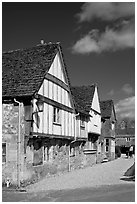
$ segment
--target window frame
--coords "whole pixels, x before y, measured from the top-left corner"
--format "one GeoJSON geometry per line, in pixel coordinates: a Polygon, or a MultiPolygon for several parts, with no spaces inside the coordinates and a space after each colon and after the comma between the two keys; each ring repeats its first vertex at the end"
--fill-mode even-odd
{"type": "Polygon", "coordinates": [[[130,137],[127,137],[126,140],[126,142],[130,142],[130,137]]]}
{"type": "Polygon", "coordinates": [[[106,138],[106,152],[110,151],[109,150],[109,140],[110,139],[106,138]],[[107,143],[107,141],[108,141],[108,142],[107,143]]]}
{"type": "Polygon", "coordinates": [[[115,128],[115,123],[112,122],[111,125],[111,129],[114,130],[115,128]]]}
{"type": "Polygon", "coordinates": [[[80,127],[85,128],[85,116],[81,115],[80,118],[80,127]]]}
{"type": "Polygon", "coordinates": [[[61,118],[60,115],[61,117],[60,108],[56,107],[53,107],[53,123],[56,124],[61,124],[61,118]]]}
{"type": "Polygon", "coordinates": [[[43,163],[49,162],[50,158],[49,151],[50,148],[48,146],[44,145],[43,148],[43,163]]]}

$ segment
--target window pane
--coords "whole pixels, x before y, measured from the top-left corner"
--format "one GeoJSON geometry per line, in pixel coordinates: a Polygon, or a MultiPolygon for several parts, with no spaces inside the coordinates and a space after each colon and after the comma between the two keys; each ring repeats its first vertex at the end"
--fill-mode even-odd
{"type": "Polygon", "coordinates": [[[2,154],[6,154],[6,143],[2,143],[2,154]]]}
{"type": "Polygon", "coordinates": [[[53,113],[53,122],[56,122],[56,108],[54,106],[53,113]]]}
{"type": "Polygon", "coordinates": [[[53,122],[58,123],[60,123],[60,109],[59,108],[55,108],[54,106],[53,115],[53,122]]]}
{"type": "Polygon", "coordinates": [[[59,124],[60,120],[60,112],[58,108],[57,110],[57,121],[59,124]]]}
{"type": "Polygon", "coordinates": [[[2,163],[5,163],[6,161],[6,155],[2,155],[2,163]]]}

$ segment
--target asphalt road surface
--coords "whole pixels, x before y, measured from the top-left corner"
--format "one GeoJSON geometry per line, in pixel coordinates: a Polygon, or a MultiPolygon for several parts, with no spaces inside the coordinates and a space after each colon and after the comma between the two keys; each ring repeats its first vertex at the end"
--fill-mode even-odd
{"type": "Polygon", "coordinates": [[[2,196],[2,201],[5,202],[135,202],[135,184],[134,182],[127,185],[126,184],[122,184],[107,186],[109,185],[104,186],[87,188],[82,188],[70,190],[65,190],[51,191],[35,193],[18,192],[12,191],[3,191],[2,196]]]}
{"type": "Polygon", "coordinates": [[[50,178],[44,178],[38,182],[34,184],[27,186],[26,189],[27,192],[19,192],[7,189],[3,189],[2,202],[16,202],[20,201],[33,202],[76,202],[135,202],[135,182],[129,179],[122,177],[127,170],[134,162],[134,158],[128,159],[125,157],[120,158],[106,163],[94,165],[94,166],[69,172],[58,176],[54,176],[50,178]]]}

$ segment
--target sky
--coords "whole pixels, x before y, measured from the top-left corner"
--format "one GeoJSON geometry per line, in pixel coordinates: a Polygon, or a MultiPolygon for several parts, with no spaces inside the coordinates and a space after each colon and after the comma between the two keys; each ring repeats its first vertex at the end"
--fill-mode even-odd
{"type": "Polygon", "coordinates": [[[72,86],[76,86],[89,85],[95,83],[98,85],[99,96],[100,100],[106,100],[111,99],[114,101],[116,112],[118,117],[127,117],[134,118],[135,114],[135,6],[134,2],[84,2],[43,2],[39,3],[33,2],[2,2],[2,51],[6,51],[24,48],[28,48],[40,44],[40,40],[42,39],[46,42],[60,42],[62,47],[70,80],[72,86]]]}

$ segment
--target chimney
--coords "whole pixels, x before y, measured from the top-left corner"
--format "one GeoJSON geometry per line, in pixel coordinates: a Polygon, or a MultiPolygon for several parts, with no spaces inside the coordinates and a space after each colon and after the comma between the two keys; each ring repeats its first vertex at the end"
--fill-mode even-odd
{"type": "Polygon", "coordinates": [[[43,39],[41,39],[41,45],[43,45],[45,43],[43,39]]]}

